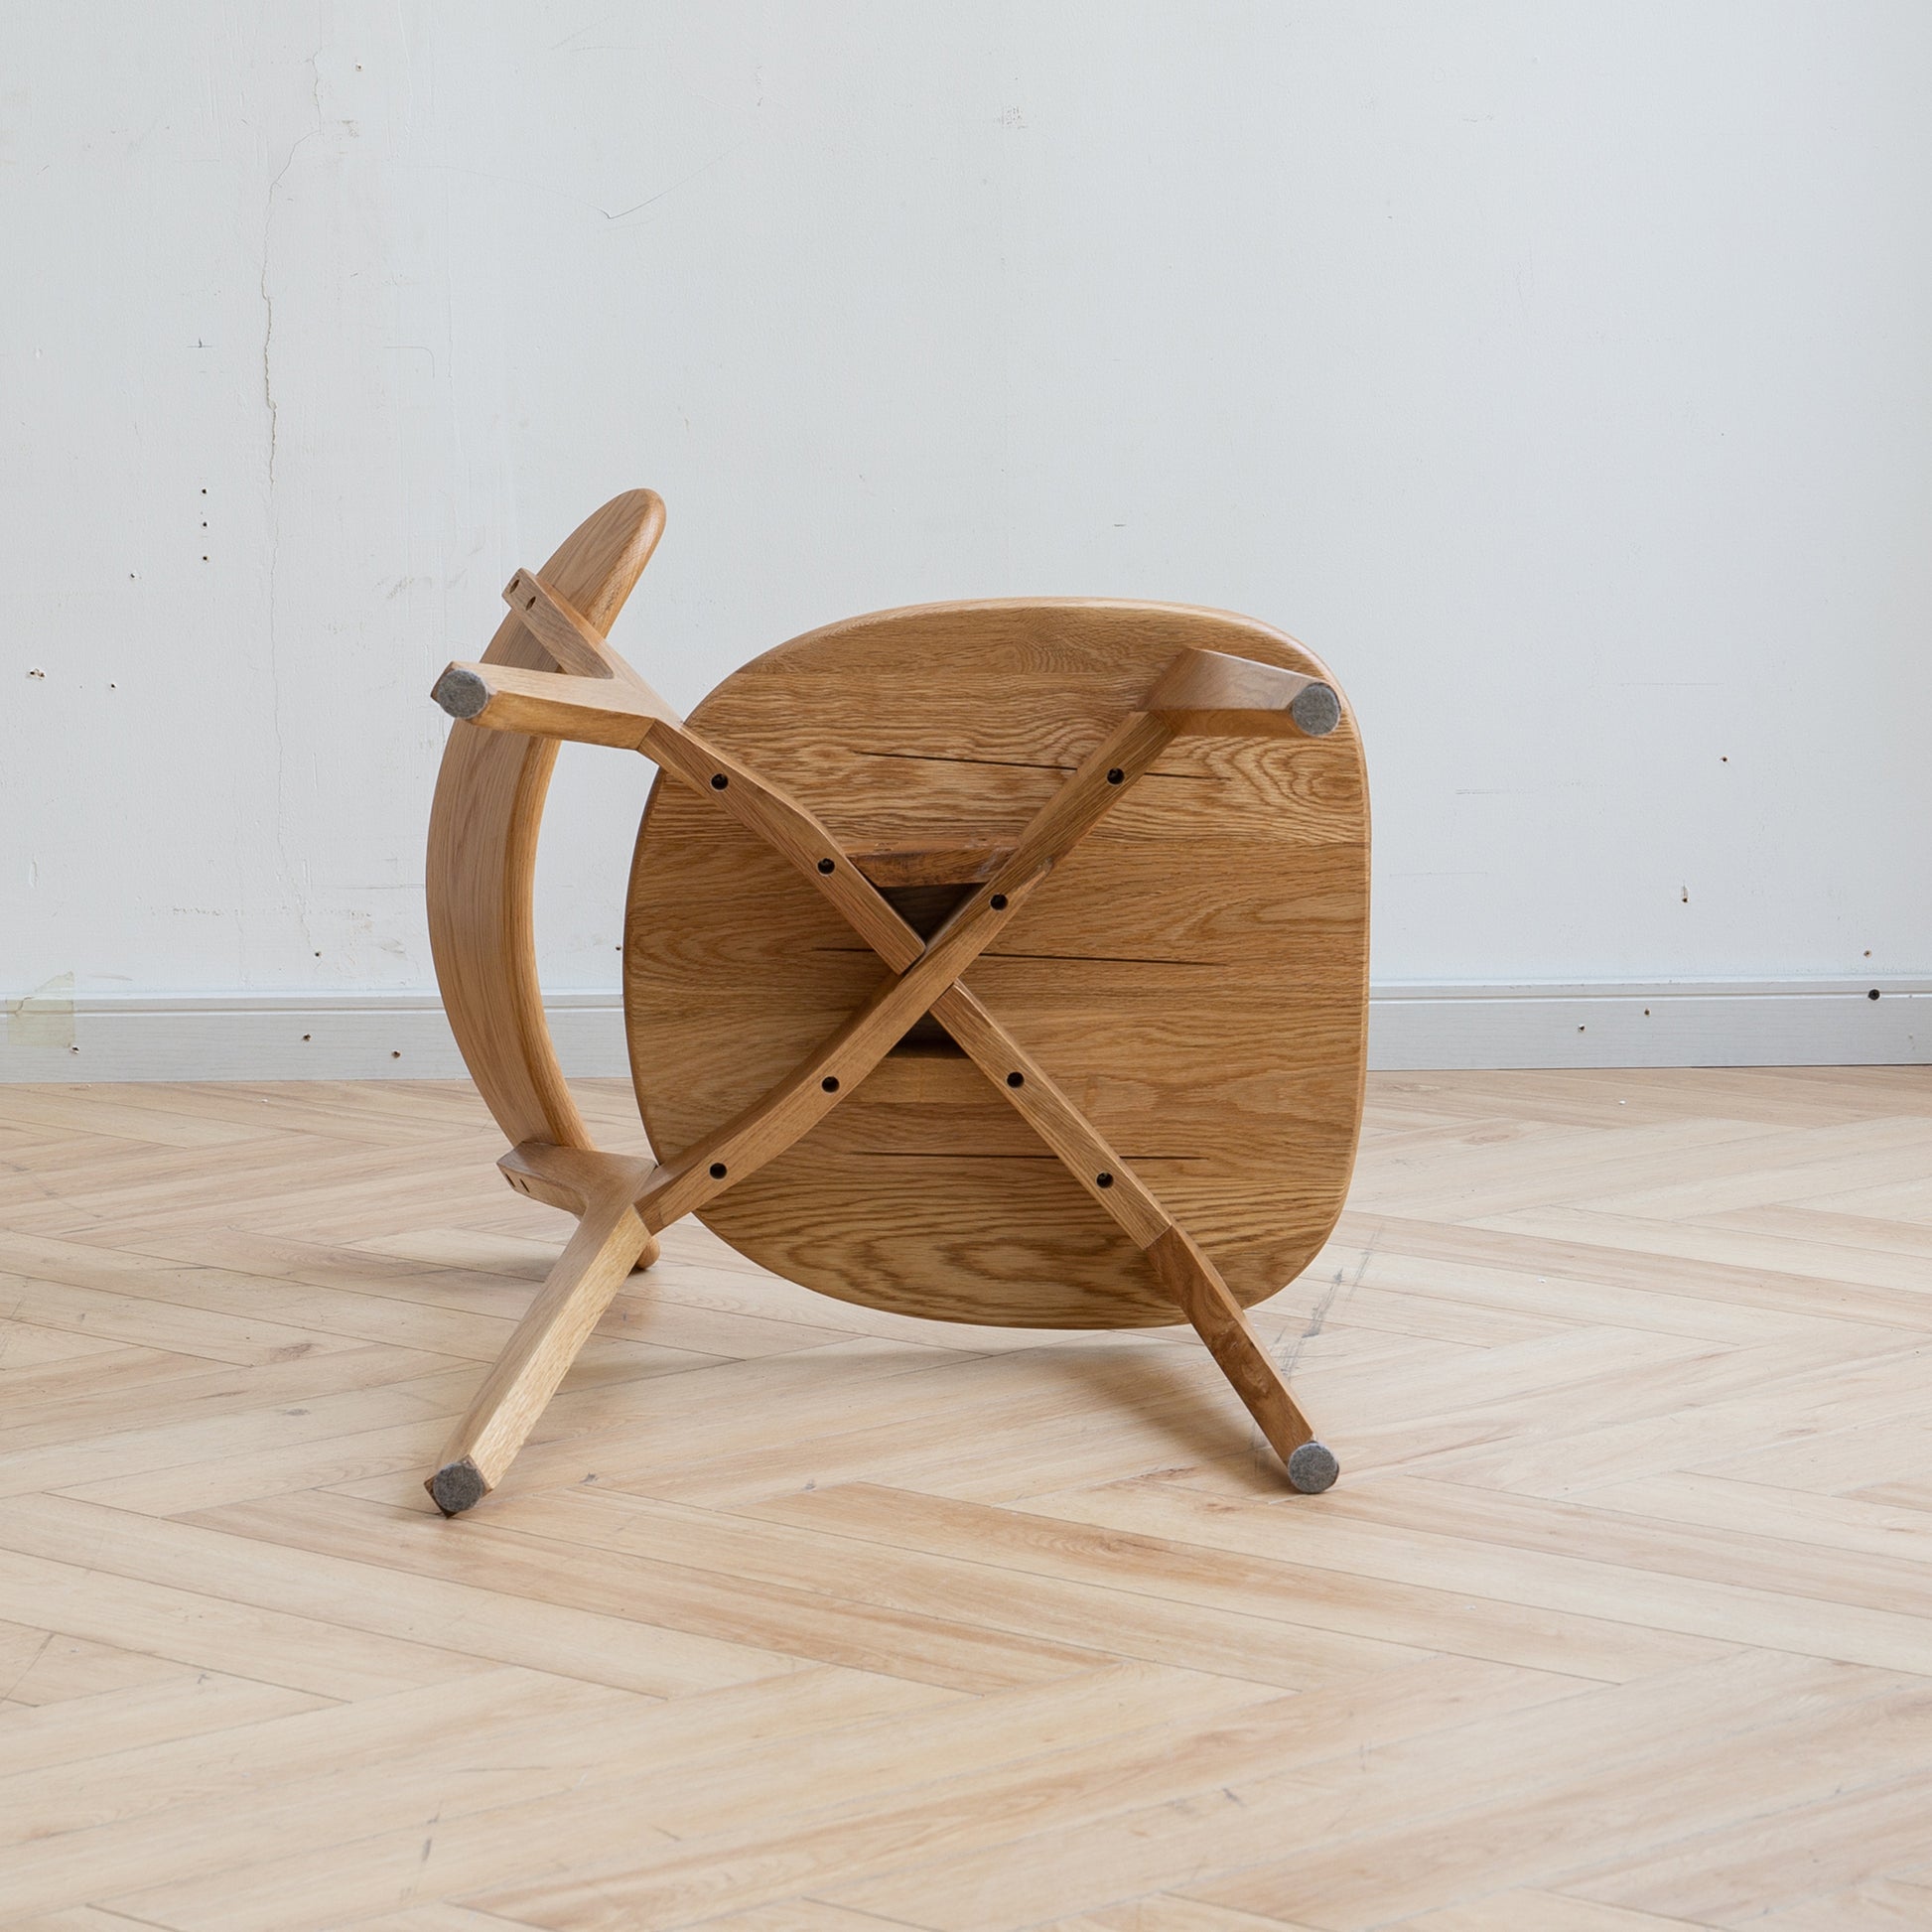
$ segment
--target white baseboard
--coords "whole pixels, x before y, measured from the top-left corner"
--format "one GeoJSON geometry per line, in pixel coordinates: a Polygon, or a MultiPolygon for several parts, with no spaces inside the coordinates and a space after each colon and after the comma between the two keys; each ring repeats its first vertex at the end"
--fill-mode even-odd
{"type": "MultiPolygon", "coordinates": [[[[10,1001],[0,1038],[0,1083],[113,1081],[259,1081],[379,1078],[456,1079],[467,1073],[436,993],[293,992],[280,994],[99,995],[10,1001]]],[[[581,1077],[628,1073],[618,993],[558,993],[545,999],[553,1036],[565,1073],[581,1077]]]]}
{"type": "MultiPolygon", "coordinates": [[[[1932,980],[1863,982],[1796,980],[1717,983],[1378,987],[1371,998],[1370,1064],[1384,1070],[1932,1063],[1932,980]]],[[[0,1082],[186,1081],[463,1077],[464,1069],[436,996],[428,993],[68,995],[48,990],[8,1002],[0,1033],[0,1082]]],[[[617,993],[553,994],[546,1003],[564,1071],[579,1076],[623,1076],[627,1068],[617,993]]]]}
{"type": "Polygon", "coordinates": [[[1932,979],[1860,981],[1814,980],[1505,986],[1381,986],[1371,992],[1370,1066],[1385,1070],[1795,1065],[1920,1064],[1932,1061],[1932,979]]]}

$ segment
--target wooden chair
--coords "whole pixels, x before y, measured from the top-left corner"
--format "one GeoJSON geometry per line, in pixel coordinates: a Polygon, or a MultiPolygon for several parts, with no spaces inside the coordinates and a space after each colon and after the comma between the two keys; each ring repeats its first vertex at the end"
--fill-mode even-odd
{"type": "Polygon", "coordinates": [[[499,1165],[514,1188],[578,1215],[579,1227],[454,1435],[428,1489],[448,1515],[470,1509],[496,1485],[625,1276],[656,1259],[656,1233],[691,1212],[752,1260],[832,1297],[938,1319],[1059,1328],[1193,1324],[1302,1492],[1324,1490],[1337,1474],[1243,1311],[1300,1274],[1327,1238],[1345,1194],[1359,1127],[1365,1048],[1368,828],[1362,749],[1332,679],[1299,643],[1252,621],[1208,610],[1087,599],[959,603],[886,612],[839,622],[777,647],[729,676],[685,723],[611,649],[606,635],[662,533],[662,501],[638,489],[599,509],[540,570],[510,579],[507,617],[480,663],[450,665],[433,694],[455,719],[431,813],[427,889],[435,962],[453,1032],[511,1149],[499,1165]],[[559,1072],[539,1000],[530,896],[537,827],[559,740],[640,751],[660,767],[635,845],[624,931],[624,1008],[635,1087],[657,1164],[597,1152],[559,1072]]]}

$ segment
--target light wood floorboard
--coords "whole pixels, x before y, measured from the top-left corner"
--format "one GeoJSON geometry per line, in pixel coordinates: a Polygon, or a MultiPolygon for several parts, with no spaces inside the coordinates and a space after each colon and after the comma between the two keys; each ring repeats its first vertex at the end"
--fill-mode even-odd
{"type": "MultiPolygon", "coordinates": [[[[1325,1496],[1295,1496],[1189,1329],[1057,1335],[902,1320],[816,1297],[751,1266],[691,1223],[619,1296],[498,1495],[445,1523],[420,1480],[564,1241],[567,1221],[500,1185],[493,1128],[460,1083],[0,1088],[0,1925],[7,1932],[1645,1932],[1932,1926],[1932,1070],[1871,1069],[1381,1075],[1373,1081],[1356,1189],[1329,1249],[1254,1320],[1345,1470],[1325,1496]]],[[[594,1081],[579,1099],[608,1146],[643,1151],[625,1087],[594,1081]]]]}

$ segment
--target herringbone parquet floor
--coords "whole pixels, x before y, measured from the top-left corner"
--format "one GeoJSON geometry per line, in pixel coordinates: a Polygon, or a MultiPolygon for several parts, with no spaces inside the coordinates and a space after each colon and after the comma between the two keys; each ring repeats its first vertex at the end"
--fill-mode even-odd
{"type": "MultiPolygon", "coordinates": [[[[1321,1499],[1288,1495],[1208,1360],[1185,1332],[1053,1336],[909,1323],[818,1299],[754,1270],[692,1224],[621,1299],[500,1494],[454,1524],[432,1514],[419,1480],[569,1225],[499,1183],[493,1131],[467,1087],[422,1084],[0,1089],[0,1923],[50,1932],[614,1932],[701,1923],[740,1932],[1660,1932],[1692,1925],[1831,1932],[1932,1925],[1932,1069],[1381,1076],[1350,1211],[1316,1269],[1258,1312],[1345,1472],[1321,1499]]],[[[608,1146],[640,1146],[624,1088],[584,1091],[608,1146]]]]}

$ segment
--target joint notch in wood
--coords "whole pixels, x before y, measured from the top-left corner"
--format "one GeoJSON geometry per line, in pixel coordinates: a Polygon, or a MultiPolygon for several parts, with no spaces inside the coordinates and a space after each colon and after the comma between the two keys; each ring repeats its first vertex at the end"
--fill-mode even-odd
{"type": "Polygon", "coordinates": [[[609,679],[618,675],[619,662],[606,640],[583,616],[531,571],[519,569],[504,588],[503,598],[566,674],[609,679]]]}

